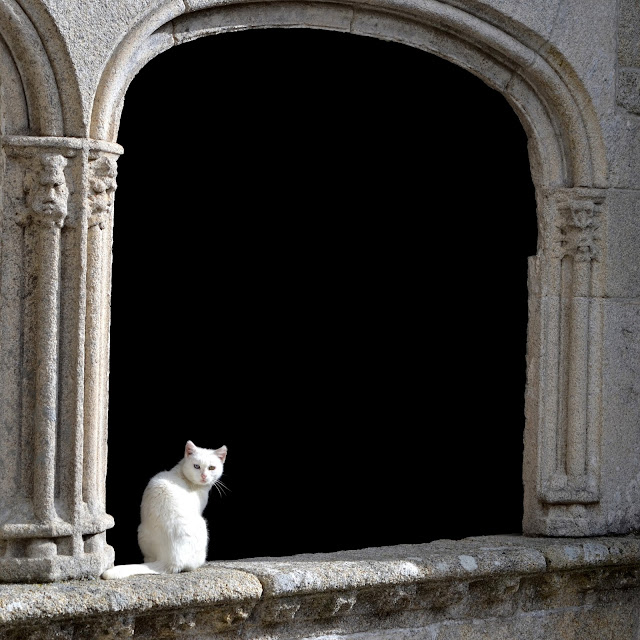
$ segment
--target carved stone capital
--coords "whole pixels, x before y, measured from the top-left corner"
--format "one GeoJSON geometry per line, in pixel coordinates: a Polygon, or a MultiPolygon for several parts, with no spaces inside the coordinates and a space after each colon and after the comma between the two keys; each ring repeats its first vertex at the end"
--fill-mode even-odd
{"type": "Polygon", "coordinates": [[[601,238],[600,231],[604,196],[594,190],[569,189],[560,191],[557,195],[557,210],[556,231],[554,241],[554,257],[561,259],[568,256],[577,262],[589,262],[599,260],[601,253],[601,238]]]}
{"type": "Polygon", "coordinates": [[[18,224],[25,226],[32,223],[47,227],[63,227],[67,214],[67,207],[69,191],[65,174],[67,160],[63,155],[54,153],[35,154],[31,159],[31,165],[25,171],[23,187],[27,209],[18,216],[18,224]]]}
{"type": "Polygon", "coordinates": [[[117,158],[123,151],[122,147],[114,143],[89,139],[66,137],[3,136],[0,140],[7,160],[5,170],[5,192],[9,197],[5,201],[5,218],[11,210],[11,217],[21,226],[36,224],[59,228],[78,228],[86,224],[102,228],[112,209],[116,184],[117,158]]]}
{"type": "Polygon", "coordinates": [[[104,154],[89,163],[89,191],[88,195],[89,207],[89,215],[88,224],[89,228],[97,226],[101,229],[105,228],[107,220],[113,209],[115,191],[117,187],[116,179],[117,175],[117,164],[115,159],[104,154]]]}
{"type": "Polygon", "coordinates": [[[599,231],[601,224],[601,206],[604,200],[604,196],[580,192],[573,193],[573,189],[558,193],[557,207],[558,217],[556,221],[556,232],[554,244],[554,256],[561,259],[568,255],[577,262],[590,262],[594,260],[599,260],[601,252],[601,237],[599,231]]]}

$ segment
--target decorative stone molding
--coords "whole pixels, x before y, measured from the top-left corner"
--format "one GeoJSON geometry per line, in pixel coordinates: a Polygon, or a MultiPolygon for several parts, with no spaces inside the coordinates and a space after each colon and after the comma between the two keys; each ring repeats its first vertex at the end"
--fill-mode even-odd
{"type": "Polygon", "coordinates": [[[33,395],[34,407],[32,416],[25,415],[23,426],[32,431],[33,457],[37,464],[29,463],[29,452],[23,450],[23,462],[29,473],[33,513],[36,522],[60,522],[55,505],[57,382],[57,354],[60,254],[60,233],[67,215],[68,188],[64,171],[67,161],[62,155],[44,152],[32,157],[24,179],[26,211],[18,215],[17,223],[25,228],[23,236],[23,255],[32,255],[25,268],[26,280],[36,283],[30,293],[33,297],[30,313],[25,314],[26,324],[32,327],[35,335],[35,362],[23,364],[39,367],[27,398],[33,395]]]}
{"type": "Polygon", "coordinates": [[[606,218],[604,190],[577,188],[552,190],[545,195],[543,215],[543,253],[531,262],[532,283],[530,308],[541,318],[530,326],[528,387],[537,395],[528,394],[528,404],[537,403],[536,409],[528,412],[530,432],[535,432],[538,468],[537,478],[538,516],[534,525],[530,518],[525,518],[527,532],[561,536],[565,530],[577,535],[598,532],[582,506],[578,511],[576,505],[593,505],[600,501],[602,406],[602,377],[603,323],[601,266],[603,255],[602,235],[606,218]],[[566,511],[572,504],[572,514],[566,511]]]}
{"type": "Polygon", "coordinates": [[[282,27],[310,27],[340,31],[402,43],[442,57],[468,70],[505,95],[518,114],[530,137],[532,169],[536,185],[591,185],[601,188],[607,185],[606,155],[599,121],[589,94],[571,70],[571,65],[556,48],[552,50],[536,35],[516,27],[498,28],[478,9],[455,1],[427,0],[412,12],[402,5],[392,12],[375,3],[349,4],[271,1],[253,4],[199,0],[195,2],[161,4],[145,14],[116,46],[102,72],[92,105],[88,136],[105,140],[116,140],[126,90],[134,76],[150,60],[173,46],[205,36],[253,28],[282,27]]]}
{"type": "Polygon", "coordinates": [[[27,208],[19,223],[26,225],[33,222],[41,226],[62,228],[67,214],[67,200],[69,191],[66,182],[64,170],[67,164],[66,158],[60,154],[43,153],[34,157],[32,161],[35,166],[29,168],[25,174],[24,189],[27,208]]]}
{"type": "Polygon", "coordinates": [[[105,530],[114,524],[104,510],[104,480],[107,466],[101,453],[106,447],[106,401],[108,297],[102,295],[110,273],[110,221],[115,185],[115,159],[121,150],[117,145],[73,138],[4,137],[3,141],[5,201],[1,229],[3,278],[0,282],[0,333],[3,348],[0,352],[0,396],[5,442],[2,471],[11,490],[0,499],[0,581],[44,581],[96,575],[113,560],[113,550],[105,544],[105,530]],[[95,236],[107,232],[107,241],[95,236]]]}
{"type": "Polygon", "coordinates": [[[113,222],[113,207],[116,187],[117,167],[115,155],[94,152],[89,156],[88,193],[87,283],[85,348],[85,448],[83,486],[83,498],[92,512],[100,513],[104,507],[106,499],[107,437],[107,395],[109,360],[108,342],[111,287],[111,261],[113,222]]]}
{"type": "MultiPolygon", "coordinates": [[[[39,136],[61,136],[64,128],[63,119],[63,109],[54,71],[50,59],[47,54],[47,48],[58,46],[51,38],[45,47],[35,27],[19,2],[15,0],[4,0],[0,5],[0,41],[6,44],[12,55],[12,61],[18,71],[16,82],[20,83],[27,109],[31,134],[39,136]]],[[[13,118],[14,104],[3,117],[13,118]]],[[[77,87],[66,86],[70,93],[77,93],[77,87]]],[[[4,133],[16,133],[3,129],[4,133]]],[[[64,64],[62,56],[58,60],[64,64]]]]}
{"type": "Polygon", "coordinates": [[[97,225],[103,230],[108,223],[112,214],[116,187],[117,165],[115,158],[104,155],[100,155],[90,160],[89,187],[89,198],[90,216],[88,224],[89,229],[97,225]]]}
{"type": "MultiPolygon", "coordinates": [[[[574,262],[587,263],[598,259],[600,252],[600,237],[598,231],[600,226],[602,197],[585,197],[583,189],[578,196],[572,197],[564,191],[559,193],[557,206],[559,219],[556,228],[558,232],[555,255],[559,260],[569,256],[574,262]]],[[[582,291],[578,294],[588,295],[589,291],[582,291]]],[[[584,287],[589,281],[581,282],[584,287]]]]}

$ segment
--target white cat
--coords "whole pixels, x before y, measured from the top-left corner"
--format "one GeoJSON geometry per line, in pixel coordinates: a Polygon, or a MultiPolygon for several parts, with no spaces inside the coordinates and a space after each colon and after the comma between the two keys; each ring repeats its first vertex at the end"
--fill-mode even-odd
{"type": "Polygon", "coordinates": [[[161,472],[151,478],[143,494],[141,505],[141,523],[138,529],[138,542],[144,557],[144,564],[117,565],[101,574],[103,579],[124,578],[133,575],[171,573],[193,570],[203,565],[206,560],[208,537],[207,524],[202,514],[207,502],[210,489],[219,482],[227,454],[226,445],[214,450],[197,447],[193,442],[187,441],[183,459],[171,470],[161,472]]]}

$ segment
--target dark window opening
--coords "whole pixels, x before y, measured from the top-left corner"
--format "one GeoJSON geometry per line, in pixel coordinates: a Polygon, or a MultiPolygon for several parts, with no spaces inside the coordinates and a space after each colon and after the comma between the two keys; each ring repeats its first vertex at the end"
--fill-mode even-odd
{"type": "Polygon", "coordinates": [[[126,150],[119,162],[114,239],[107,510],[117,521],[107,535],[119,563],[141,561],[136,540],[141,494],[150,476],[177,463],[187,438],[204,447],[230,447],[224,480],[230,491],[221,497],[213,489],[206,512],[211,534],[209,560],[356,548],[497,533],[520,533],[522,513],[522,442],[524,423],[527,257],[536,252],[536,213],[524,131],[506,100],[467,71],[417,49],[373,39],[325,31],[265,29],[204,38],[163,53],[140,72],[128,89],[118,140],[126,150]]]}

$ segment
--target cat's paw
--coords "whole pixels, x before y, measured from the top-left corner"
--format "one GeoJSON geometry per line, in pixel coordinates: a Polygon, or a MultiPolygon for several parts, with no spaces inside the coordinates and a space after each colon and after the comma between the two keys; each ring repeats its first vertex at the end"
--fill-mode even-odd
{"type": "Polygon", "coordinates": [[[183,565],[182,564],[172,563],[167,563],[164,567],[164,572],[170,574],[174,574],[179,573],[185,570],[183,565]]]}
{"type": "Polygon", "coordinates": [[[101,574],[101,578],[106,580],[115,579],[120,579],[128,576],[128,572],[124,571],[122,566],[115,566],[109,569],[108,569],[101,574]]]}

